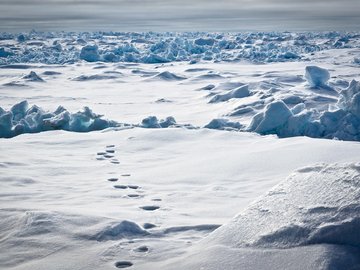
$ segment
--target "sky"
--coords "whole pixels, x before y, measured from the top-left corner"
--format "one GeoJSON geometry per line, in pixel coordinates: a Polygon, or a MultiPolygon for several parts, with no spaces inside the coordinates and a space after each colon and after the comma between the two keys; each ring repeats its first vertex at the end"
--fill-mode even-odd
{"type": "Polygon", "coordinates": [[[208,31],[214,32],[261,31],[321,31],[341,30],[353,31],[360,30],[360,0],[216,0],[84,0],[0,0],[0,32],[21,32],[33,30],[56,31],[96,31],[100,30],[107,31],[208,31]]]}

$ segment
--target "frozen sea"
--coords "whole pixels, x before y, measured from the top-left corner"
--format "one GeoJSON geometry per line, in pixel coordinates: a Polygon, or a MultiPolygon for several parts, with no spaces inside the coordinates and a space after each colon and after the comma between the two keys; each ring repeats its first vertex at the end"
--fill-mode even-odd
{"type": "Polygon", "coordinates": [[[19,34],[1,33],[0,39],[0,269],[244,269],[248,270],[261,269],[360,269],[360,34],[335,32],[317,33],[164,33],[70,32],[46,33],[34,32],[19,34]]]}

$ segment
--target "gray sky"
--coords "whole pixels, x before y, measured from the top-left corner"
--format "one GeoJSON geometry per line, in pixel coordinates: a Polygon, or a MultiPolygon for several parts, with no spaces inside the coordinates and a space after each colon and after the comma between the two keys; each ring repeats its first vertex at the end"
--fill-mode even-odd
{"type": "Polygon", "coordinates": [[[0,0],[0,31],[15,32],[28,31],[32,29],[43,30],[89,31],[94,30],[132,31],[279,31],[290,30],[294,31],[329,30],[360,30],[360,0],[217,0],[97,0],[0,0]]]}

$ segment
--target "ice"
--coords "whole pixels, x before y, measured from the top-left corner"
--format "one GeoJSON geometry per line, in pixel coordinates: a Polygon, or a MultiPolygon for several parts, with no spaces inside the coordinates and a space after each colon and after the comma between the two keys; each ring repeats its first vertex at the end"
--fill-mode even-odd
{"type": "Polygon", "coordinates": [[[0,48],[0,57],[7,57],[13,55],[13,54],[12,52],[7,50],[4,48],[0,48]]]}
{"type": "Polygon", "coordinates": [[[12,47],[11,51],[6,48],[0,49],[0,64],[23,63],[43,63],[54,64],[73,63],[83,60],[90,62],[102,61],[107,62],[130,62],[153,63],[164,63],[176,61],[187,61],[194,63],[205,61],[222,61],[231,62],[241,60],[247,60],[258,63],[265,62],[289,62],[307,60],[307,54],[330,49],[356,48],[357,44],[356,34],[344,33],[337,33],[329,37],[328,33],[278,33],[274,32],[268,33],[224,33],[220,35],[213,33],[155,33],[151,32],[145,33],[97,32],[91,33],[87,32],[73,33],[62,32],[57,33],[38,32],[34,31],[29,34],[22,34],[18,36],[6,33],[1,33],[0,38],[18,40],[12,47]],[[50,42],[42,42],[46,39],[50,42]]]}
{"type": "Polygon", "coordinates": [[[100,56],[98,50],[98,46],[96,45],[86,45],[81,49],[80,58],[81,59],[82,59],[89,62],[95,62],[100,60],[100,56]]]}
{"type": "Polygon", "coordinates": [[[203,127],[206,128],[210,129],[227,130],[238,130],[244,127],[239,123],[237,122],[232,122],[227,119],[212,119],[208,124],[203,127]]]}
{"type": "Polygon", "coordinates": [[[311,87],[323,87],[327,85],[327,82],[330,78],[330,74],[326,69],[318,67],[319,66],[307,66],[306,69],[305,73],[305,77],[311,87]]]}
{"type": "Polygon", "coordinates": [[[288,120],[292,115],[292,113],[283,101],[275,101],[266,106],[264,111],[254,116],[248,128],[250,131],[254,131],[263,134],[274,134],[279,133],[279,131],[283,129],[288,120]]]}
{"type": "Polygon", "coordinates": [[[64,130],[78,132],[86,132],[105,129],[111,127],[115,127],[119,125],[117,122],[103,119],[101,115],[94,114],[90,108],[86,107],[81,111],[74,113],[69,112],[61,106],[54,112],[46,112],[42,109],[34,105],[29,110],[28,103],[26,100],[16,104],[8,112],[1,108],[0,121],[0,138],[10,138],[25,133],[34,133],[51,130],[64,130]]]}
{"type": "Polygon", "coordinates": [[[142,120],[142,122],[140,126],[144,128],[168,128],[168,127],[176,125],[176,121],[174,117],[170,116],[165,119],[163,119],[159,121],[157,117],[155,116],[150,116],[142,120]]]}

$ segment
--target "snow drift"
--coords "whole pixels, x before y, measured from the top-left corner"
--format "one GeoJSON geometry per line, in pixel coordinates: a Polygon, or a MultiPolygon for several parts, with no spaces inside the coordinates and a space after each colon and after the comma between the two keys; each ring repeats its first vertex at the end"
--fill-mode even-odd
{"type": "MultiPolygon", "coordinates": [[[[237,216],[229,223],[221,227],[201,242],[192,250],[194,255],[181,260],[186,264],[182,269],[233,269],[273,269],[359,269],[360,265],[360,205],[359,201],[360,193],[359,185],[360,181],[360,163],[355,164],[333,165],[319,165],[303,168],[293,173],[284,181],[269,191],[263,198],[252,204],[242,213],[237,216]]],[[[171,264],[165,269],[176,269],[175,264],[171,264]]]]}

